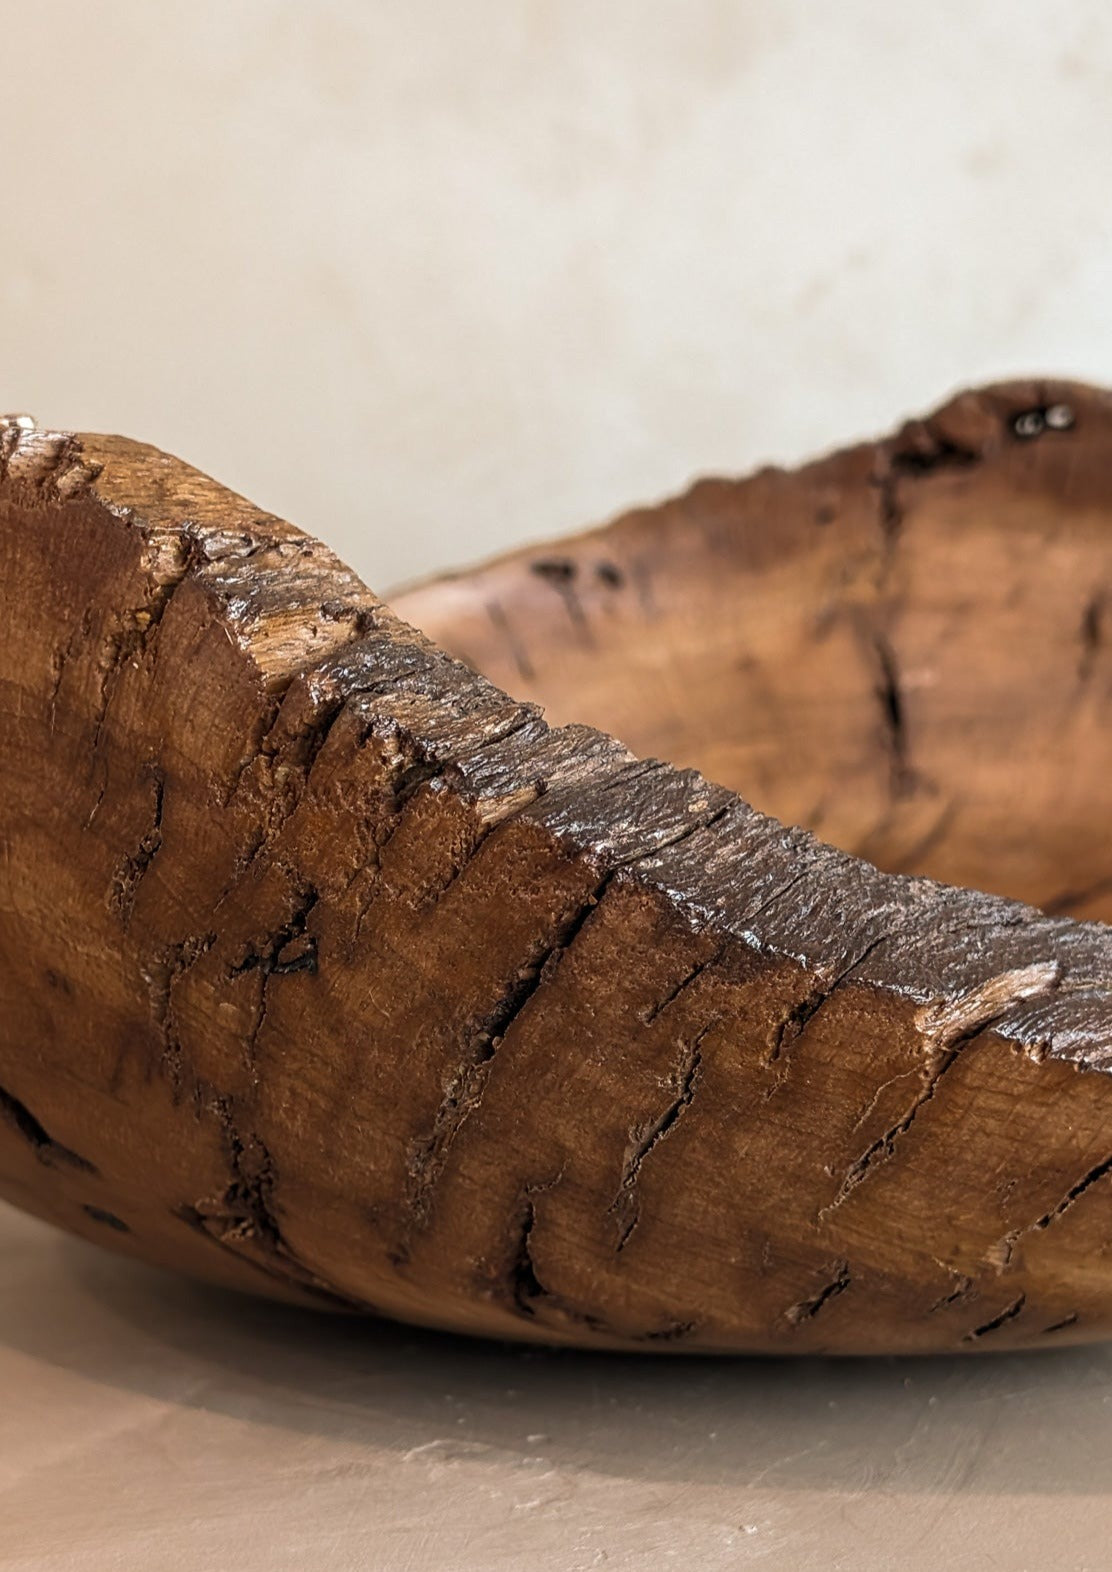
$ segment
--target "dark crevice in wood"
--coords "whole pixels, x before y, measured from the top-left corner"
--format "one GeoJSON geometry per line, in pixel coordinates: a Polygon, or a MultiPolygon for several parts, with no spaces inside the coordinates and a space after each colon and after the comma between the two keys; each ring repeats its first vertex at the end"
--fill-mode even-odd
{"type": "Polygon", "coordinates": [[[82,1211],[92,1220],[118,1232],[127,1233],[131,1232],[129,1225],[114,1213],[104,1208],[89,1204],[83,1204],[82,1211]]]}
{"type": "Polygon", "coordinates": [[[864,1150],[848,1167],[834,1200],[819,1212],[820,1220],[837,1209],[868,1176],[875,1165],[890,1159],[894,1154],[898,1140],[911,1129],[923,1107],[933,1100],[944,1077],[957,1061],[959,1053],[957,1048],[953,1048],[937,1057],[932,1068],[926,1074],[923,1086],[903,1116],[864,1150]]]}
{"type": "Polygon", "coordinates": [[[943,470],[968,469],[980,462],[983,456],[981,450],[963,445],[945,437],[927,424],[923,428],[929,435],[929,444],[918,448],[906,446],[893,453],[890,459],[891,470],[897,475],[921,479],[943,470]]]}
{"type": "Polygon", "coordinates": [[[1112,1171],[1112,1156],[1094,1166],[1071,1188],[1055,1208],[1038,1219],[1033,1227],[1039,1230],[1044,1230],[1071,1209],[1088,1190],[1112,1171]]]}
{"type": "Polygon", "coordinates": [[[617,1194],[608,1211],[616,1217],[618,1226],[616,1253],[622,1253],[629,1241],[640,1218],[638,1187],[643,1165],[651,1154],[670,1133],[693,1100],[701,1071],[701,1044],[713,1022],[705,1026],[689,1044],[685,1044],[671,1078],[674,1096],[665,1109],[648,1125],[633,1133],[632,1143],[626,1154],[617,1194]]]}
{"type": "Polygon", "coordinates": [[[668,1009],[699,980],[706,971],[721,962],[726,953],[726,946],[719,946],[712,954],[689,969],[670,990],[644,1012],[641,1017],[645,1025],[652,1025],[662,1013],[668,1009]]]}
{"type": "MultiPolygon", "coordinates": [[[[435,1189],[444,1172],[452,1146],[464,1124],[479,1109],[496,1053],[542,988],[552,981],[555,971],[601,903],[612,876],[608,875],[557,927],[551,942],[525,967],[472,1038],[462,1062],[452,1072],[429,1134],[412,1144],[409,1159],[406,1192],[408,1216],[413,1227],[424,1228],[429,1220],[435,1189]]],[[[399,1254],[404,1258],[407,1249],[404,1241],[399,1254]]]]}
{"type": "Polygon", "coordinates": [[[158,1032],[160,1040],[159,1069],[166,1077],[176,1101],[182,1097],[190,1077],[174,1014],[173,1001],[174,988],[182,978],[216,943],[217,933],[190,936],[167,947],[157,959],[143,973],[147,984],[151,1019],[158,1032]]]}
{"type": "Polygon", "coordinates": [[[259,796],[252,810],[259,816],[258,832],[243,856],[230,886],[221,896],[219,906],[258,862],[277,842],[283,829],[303,801],[311,779],[313,768],[335,725],[345,711],[346,703],[333,694],[294,735],[276,742],[274,734],[284,718],[281,698],[275,696],[265,717],[266,729],[239,764],[236,780],[225,807],[232,807],[248,779],[252,765],[262,766],[250,779],[259,796]]]}
{"type": "Polygon", "coordinates": [[[1095,595],[1088,601],[1083,611],[1079,632],[1078,680],[1084,686],[1092,675],[1106,640],[1107,601],[1104,592],[1095,595]]]}
{"type": "MultiPolygon", "coordinates": [[[[431,1133],[412,1144],[407,1168],[406,1199],[411,1225],[419,1228],[426,1226],[431,1212],[434,1191],[447,1163],[450,1150],[462,1127],[479,1106],[489,1078],[490,1064],[501,1042],[483,1035],[473,1043],[470,1060],[458,1068],[450,1078],[442,1101],[436,1112],[431,1133]]],[[[400,1259],[406,1256],[405,1244],[398,1252],[400,1259]]]]}
{"type": "Polygon", "coordinates": [[[569,619],[585,644],[590,645],[593,641],[589,620],[582,604],[576,584],[578,565],[570,558],[533,560],[529,570],[551,586],[561,598],[567,610],[569,619]]]}
{"type": "Polygon", "coordinates": [[[896,474],[888,470],[877,482],[879,493],[879,519],[886,560],[882,566],[886,572],[903,527],[904,511],[899,496],[896,474]]]}
{"type": "MultiPolygon", "coordinates": [[[[806,1026],[827,1001],[833,990],[817,989],[796,1003],[776,1026],[771,1047],[764,1062],[770,1066],[777,1062],[788,1049],[802,1036],[806,1026]]],[[[834,988],[838,985],[835,981],[834,988]]]]}
{"type": "Polygon", "coordinates": [[[1112,1156],[1093,1166],[1070,1189],[1056,1206],[1025,1227],[1013,1231],[1003,1236],[988,1252],[988,1257],[999,1270],[1003,1270],[1011,1264],[1017,1246],[1026,1235],[1038,1231],[1044,1231],[1073,1207],[1090,1188],[1112,1172],[1112,1156]]]}
{"type": "Polygon", "coordinates": [[[577,564],[569,558],[533,560],[530,564],[530,571],[547,582],[557,586],[566,585],[575,579],[577,572],[577,564]]]}
{"type": "MultiPolygon", "coordinates": [[[[224,792],[221,806],[226,810],[234,807],[252,769],[262,757],[267,738],[271,736],[282,707],[282,693],[271,693],[252,721],[243,752],[233,770],[224,792]]],[[[268,826],[264,824],[260,826],[262,842],[268,838],[268,826]]],[[[244,866],[249,866],[252,859],[248,856],[244,866]]]]}
{"type": "Polygon", "coordinates": [[[1043,1328],[1040,1335],[1050,1335],[1070,1328],[1077,1324],[1079,1320],[1078,1312],[1072,1312],[1061,1319],[1043,1328]]]}
{"type": "Polygon", "coordinates": [[[890,1087],[910,1078],[921,1078],[918,1071],[914,1066],[885,1079],[876,1086],[869,1098],[855,1119],[850,1132],[854,1136],[868,1121],[870,1116],[879,1103],[882,1096],[890,1087]]]}
{"type": "Polygon", "coordinates": [[[964,1341],[976,1341],[1000,1329],[1020,1315],[1026,1302],[1026,1294],[1022,1292],[1019,1296],[995,1316],[965,1334],[964,1341]]]}
{"type": "Polygon", "coordinates": [[[265,975],[282,975],[306,970],[312,972],[317,970],[316,940],[306,932],[308,919],[319,901],[319,892],[309,884],[294,892],[294,905],[288,920],[258,944],[247,951],[243,958],[229,969],[229,977],[236,977],[258,969],[265,975]]]}
{"type": "Polygon", "coordinates": [[[93,735],[90,751],[95,760],[100,755],[104,731],[112,701],[129,663],[140,664],[148,658],[156,647],[161,626],[170,607],[192,568],[203,558],[203,551],[196,537],[183,530],[176,543],[173,561],[159,578],[153,570],[148,573],[145,600],[141,608],[131,610],[107,635],[99,665],[98,701],[93,714],[93,735]]]}
{"type": "Polygon", "coordinates": [[[306,1279],[285,1256],[262,1256],[248,1253],[235,1238],[214,1231],[211,1218],[204,1212],[190,1205],[181,1205],[172,1215],[217,1248],[228,1252],[240,1264],[285,1287],[316,1301],[326,1308],[351,1312],[374,1312],[375,1307],[368,1302],[351,1298],[312,1280],[306,1279]]]}
{"type": "Polygon", "coordinates": [[[543,1281],[539,1275],[534,1255],[533,1241],[537,1223],[536,1197],[553,1189],[559,1182],[559,1175],[556,1180],[525,1186],[514,1212],[516,1223],[509,1259],[499,1286],[501,1296],[515,1313],[532,1320],[549,1309],[560,1319],[594,1333],[612,1337],[618,1335],[604,1319],[567,1299],[543,1281]]]}
{"type": "Polygon", "coordinates": [[[420,744],[416,744],[417,756],[412,763],[404,767],[391,779],[392,813],[400,816],[407,805],[422,787],[443,776],[445,765],[443,760],[423,756],[420,744]]]}
{"type": "Polygon", "coordinates": [[[699,816],[692,822],[656,842],[649,851],[635,853],[626,858],[618,859],[617,866],[635,870],[639,864],[649,863],[663,853],[678,847],[694,836],[713,829],[728,816],[731,804],[727,804],[706,816],[699,816]]]}
{"type": "MultiPolygon", "coordinates": [[[[470,741],[467,748],[452,755],[416,736],[412,731],[391,724],[387,732],[378,718],[366,724],[360,737],[360,748],[389,734],[397,755],[386,789],[388,800],[382,812],[383,823],[376,836],[372,863],[355,869],[353,879],[362,873],[377,873],[388,847],[406,822],[406,810],[423,789],[448,788],[464,767],[487,752],[538,726],[538,712],[532,705],[515,705],[503,722],[488,727],[485,734],[470,741]]],[[[534,779],[508,810],[492,814],[481,823],[462,860],[452,867],[443,883],[425,896],[430,904],[440,899],[470,863],[489,834],[502,822],[545,794],[548,783],[542,778],[534,779]]],[[[355,916],[353,937],[357,943],[365,921],[379,893],[377,878],[372,877],[355,916]]],[[[368,689],[360,688],[360,697],[366,696],[368,689]]]]}
{"type": "Polygon", "coordinates": [[[345,713],[348,696],[335,693],[320,708],[296,736],[286,741],[284,746],[268,745],[269,739],[264,739],[263,751],[281,755],[288,768],[291,764],[301,772],[303,783],[307,785],[316,761],[327,743],[336,724],[345,713]]]}
{"type": "Polygon", "coordinates": [[[691,1336],[699,1329],[700,1323],[695,1320],[676,1320],[667,1323],[660,1328],[644,1333],[643,1340],[647,1343],[667,1343],[681,1341],[691,1336]]]}
{"type": "Polygon", "coordinates": [[[522,1316],[534,1316],[537,1301],[548,1297],[548,1292],[537,1276],[531,1249],[531,1239],[536,1222],[536,1209],[532,1196],[527,1196],[524,1202],[521,1222],[516,1244],[507,1275],[511,1304],[522,1316]]]}
{"type": "Polygon", "coordinates": [[[775,1028],[771,1046],[765,1060],[766,1067],[770,1067],[784,1058],[804,1034],[816,1016],[844,986],[852,981],[854,974],[890,936],[883,934],[873,939],[864,949],[845,964],[832,978],[824,979],[802,999],[796,1002],[775,1028]]]}
{"type": "Polygon", "coordinates": [[[49,729],[52,734],[55,728],[57,707],[62,687],[70,663],[88,641],[92,632],[93,616],[91,608],[86,608],[79,622],[63,645],[54,649],[51,656],[51,681],[46,701],[49,729]]]}
{"type": "Polygon", "coordinates": [[[542,986],[551,980],[557,966],[571,950],[580,934],[599,909],[614,876],[608,873],[590,893],[558,926],[553,940],[534,962],[524,969],[485,1024],[482,1035],[497,1045],[504,1041],[542,986]]]}
{"type": "Polygon", "coordinates": [[[894,797],[906,796],[915,784],[910,764],[906,714],[899,665],[892,642],[886,635],[873,629],[870,640],[877,672],[876,693],[880,708],[884,751],[889,761],[890,789],[894,797]]]}
{"type": "Polygon", "coordinates": [[[294,892],[294,906],[288,919],[259,945],[250,948],[242,960],[229,969],[229,979],[240,977],[254,971],[258,972],[258,995],[254,1019],[245,1039],[246,1057],[252,1061],[257,1053],[259,1040],[266,1023],[270,999],[270,989],[273,979],[300,973],[315,975],[318,969],[318,948],[316,936],[307,932],[307,923],[320,898],[318,890],[311,886],[305,886],[294,892]]]}
{"type": "Polygon", "coordinates": [[[848,1262],[843,1260],[837,1263],[832,1269],[833,1276],[816,1295],[792,1305],[785,1313],[785,1319],[794,1327],[814,1318],[832,1301],[848,1289],[852,1280],[848,1262]]]}
{"type": "Polygon", "coordinates": [[[775,888],[754,907],[745,911],[745,928],[747,932],[754,932],[752,925],[769,911],[777,903],[804,882],[812,878],[814,872],[810,867],[806,867],[775,888]]]}
{"type": "Polygon", "coordinates": [[[163,823],[165,779],[163,771],[155,765],[149,771],[153,799],[150,825],[139,842],[135,852],[122,863],[116,872],[110,897],[110,906],[122,917],[125,927],[129,924],[139,885],[153,862],[163,843],[163,823]]]}
{"type": "Polygon", "coordinates": [[[96,1166],[86,1158],[53,1138],[40,1121],[23,1102],[6,1089],[0,1086],[0,1117],[13,1128],[34,1151],[39,1160],[49,1165],[59,1163],[94,1176],[98,1174],[96,1166]]]}
{"type": "MultiPolygon", "coordinates": [[[[521,792],[517,801],[509,811],[493,814],[478,825],[469,843],[438,883],[424,891],[423,903],[430,907],[441,901],[459,878],[466,872],[485,843],[501,824],[547,793],[548,783],[543,778],[532,781],[529,787],[521,792]]],[[[514,727],[485,741],[480,747],[491,747],[533,724],[531,715],[514,727]]],[[[431,788],[447,783],[448,767],[432,775],[422,784],[431,788]]],[[[400,815],[378,849],[379,859],[401,822],[400,815]]]]}
{"type": "Polygon", "coordinates": [[[900,482],[919,482],[941,471],[971,469],[984,458],[981,450],[961,445],[944,436],[928,421],[914,423],[894,440],[878,447],[878,469],[871,480],[879,495],[879,520],[885,555],[881,573],[882,581],[886,579],[896,552],[905,521],[905,505],[900,482]]]}
{"type": "Polygon", "coordinates": [[[1028,1230],[1020,1229],[1007,1234],[993,1244],[985,1253],[985,1260],[999,1273],[1004,1272],[1011,1264],[1016,1246],[1021,1235],[1028,1230]]]}
{"type": "Polygon", "coordinates": [[[231,1099],[217,1095],[210,1102],[224,1133],[230,1172],[229,1184],[219,1196],[178,1208],[181,1220],[248,1264],[331,1306],[349,1310],[373,1308],[343,1293],[308,1266],[291,1247],[281,1228],[274,1196],[278,1176],[268,1148],[255,1133],[240,1133],[231,1099]]]}
{"type": "Polygon", "coordinates": [[[963,1303],[973,1295],[975,1286],[972,1278],[965,1275],[959,1275],[956,1286],[948,1293],[931,1304],[929,1308],[929,1313],[933,1314],[963,1303]]]}
{"type": "Polygon", "coordinates": [[[1018,982],[1013,996],[979,1012],[960,1029],[946,1033],[936,1042],[933,1055],[925,1069],[922,1087],[902,1117],[872,1143],[847,1169],[835,1198],[820,1210],[818,1217],[822,1220],[836,1210],[867,1177],[874,1167],[892,1158],[899,1140],[911,1129],[923,1108],[934,1099],[944,1078],[969,1044],[1004,1018],[1019,999],[1027,1000],[1055,990],[1059,981],[1056,973],[1047,968],[1045,977],[1037,975],[1030,983],[1018,982]]]}

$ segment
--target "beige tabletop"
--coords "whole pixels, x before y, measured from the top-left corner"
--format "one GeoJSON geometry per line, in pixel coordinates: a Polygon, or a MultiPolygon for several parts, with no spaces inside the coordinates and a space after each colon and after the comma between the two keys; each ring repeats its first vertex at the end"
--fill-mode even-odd
{"type": "Polygon", "coordinates": [[[3,1208],[0,1220],[0,1563],[7,1572],[282,1572],[561,1572],[759,1567],[769,1572],[938,1568],[1105,1572],[1112,1562],[1112,1348],[935,1360],[793,1362],[588,1356],[483,1345],[373,1322],[336,1320],[210,1291],[119,1261],[3,1208]]]}

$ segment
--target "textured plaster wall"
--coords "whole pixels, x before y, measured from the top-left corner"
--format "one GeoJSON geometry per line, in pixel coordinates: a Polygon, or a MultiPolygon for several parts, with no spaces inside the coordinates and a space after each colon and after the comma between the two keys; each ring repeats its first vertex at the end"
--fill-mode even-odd
{"type": "Polygon", "coordinates": [[[28,407],[50,423],[124,431],[169,447],[339,545],[376,587],[522,539],[578,526],[710,469],[734,470],[875,431],[970,379],[1045,368],[1112,381],[1112,20],[1102,0],[1052,7],[1026,0],[608,0],[312,0],[197,0],[187,3],[47,1],[4,7],[0,88],[0,406],[28,407]]]}

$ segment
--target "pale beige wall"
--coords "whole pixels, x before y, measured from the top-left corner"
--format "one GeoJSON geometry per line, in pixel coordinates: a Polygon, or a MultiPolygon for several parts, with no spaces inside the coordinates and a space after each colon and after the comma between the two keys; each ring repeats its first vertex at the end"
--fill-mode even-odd
{"type": "Polygon", "coordinates": [[[0,30],[0,407],[27,407],[52,423],[126,431],[171,448],[336,543],[376,586],[513,541],[573,527],[709,469],[736,469],[873,430],[971,378],[1043,368],[1112,381],[1112,14],[1101,0],[1050,6],[1030,0],[605,0],[189,0],[49,0],[3,6],[0,30]]]}

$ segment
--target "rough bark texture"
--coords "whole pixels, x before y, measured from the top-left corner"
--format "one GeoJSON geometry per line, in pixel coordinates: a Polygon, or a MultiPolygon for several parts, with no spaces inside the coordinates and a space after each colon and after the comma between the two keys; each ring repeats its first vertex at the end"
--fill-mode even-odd
{"type": "Polygon", "coordinates": [[[400,597],[399,611],[520,698],[515,700],[400,621],[322,546],[163,454],[128,441],[0,428],[3,750],[0,802],[0,1194],[92,1239],[238,1287],[480,1333],[605,1347],[847,1352],[1011,1347],[1093,1337],[1112,1328],[1112,929],[1076,917],[1112,914],[1107,782],[1112,776],[1112,397],[1063,385],[1001,387],[961,397],[931,419],[799,471],[704,483],[676,502],[400,597]],[[578,723],[551,729],[526,699],[624,736],[636,752],[578,723]]]}

